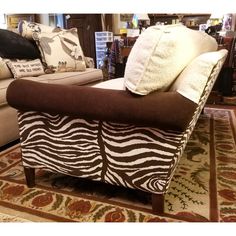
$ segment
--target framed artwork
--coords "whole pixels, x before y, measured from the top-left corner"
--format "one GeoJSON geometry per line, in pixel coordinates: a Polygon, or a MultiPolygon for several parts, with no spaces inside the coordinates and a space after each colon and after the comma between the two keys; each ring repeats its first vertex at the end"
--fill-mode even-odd
{"type": "Polygon", "coordinates": [[[7,28],[9,29],[13,29],[18,27],[18,24],[20,20],[35,21],[35,15],[33,14],[13,14],[11,15],[7,15],[7,28]]]}
{"type": "Polygon", "coordinates": [[[120,21],[127,22],[131,22],[132,20],[133,14],[120,14],[120,21]]]}

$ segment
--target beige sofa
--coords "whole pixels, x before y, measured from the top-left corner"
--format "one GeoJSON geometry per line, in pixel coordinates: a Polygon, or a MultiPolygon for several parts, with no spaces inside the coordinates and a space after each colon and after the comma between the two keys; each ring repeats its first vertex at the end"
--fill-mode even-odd
{"type": "MultiPolygon", "coordinates": [[[[0,79],[0,147],[9,143],[19,138],[18,124],[17,117],[17,111],[13,108],[9,106],[6,100],[6,91],[9,85],[15,79],[11,76],[10,78],[0,79]]],[[[46,74],[38,76],[32,77],[25,77],[20,79],[36,81],[44,83],[56,84],[71,85],[76,85],[93,84],[102,81],[103,78],[101,69],[90,68],[86,68],[86,70],[82,72],[66,72],[50,74],[46,74]]],[[[23,92],[21,96],[24,96],[23,92]]]]}
{"type": "MultiPolygon", "coordinates": [[[[74,85],[78,85],[93,84],[99,82],[103,79],[102,71],[99,69],[95,69],[93,59],[85,56],[79,42],[78,34],[75,28],[67,30],[55,28],[32,22],[20,21],[17,32],[13,32],[8,30],[0,29],[0,147],[19,138],[17,115],[16,110],[8,106],[6,99],[6,91],[9,85],[12,81],[20,79],[29,80],[45,83],[53,84],[74,85]],[[35,71],[31,70],[33,65],[37,64],[36,69],[39,69],[38,64],[34,62],[35,59],[40,61],[42,73],[34,73],[35,71]],[[33,35],[37,35],[36,39],[33,39],[33,35]],[[23,63],[22,65],[12,65],[14,64],[23,63]]],[[[22,97],[24,97],[24,93],[22,93],[22,97]]]]}

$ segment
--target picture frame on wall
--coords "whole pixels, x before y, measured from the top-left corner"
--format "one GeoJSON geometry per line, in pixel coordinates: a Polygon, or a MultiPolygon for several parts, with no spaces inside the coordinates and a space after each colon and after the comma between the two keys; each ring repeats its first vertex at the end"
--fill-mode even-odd
{"type": "Polygon", "coordinates": [[[6,15],[7,17],[7,29],[16,29],[18,26],[18,24],[20,20],[24,20],[34,22],[35,20],[35,15],[33,14],[10,14],[6,15]]]}

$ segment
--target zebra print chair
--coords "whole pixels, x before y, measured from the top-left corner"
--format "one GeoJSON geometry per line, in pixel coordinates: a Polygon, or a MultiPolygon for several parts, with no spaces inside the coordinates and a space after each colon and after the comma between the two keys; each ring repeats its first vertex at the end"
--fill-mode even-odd
{"type": "Polygon", "coordinates": [[[32,188],[35,184],[35,168],[42,168],[46,170],[89,179],[140,190],[152,193],[153,212],[160,214],[164,212],[164,195],[168,189],[178,163],[205,103],[223,64],[227,53],[225,49],[220,59],[213,68],[201,94],[199,102],[195,103],[175,91],[159,92],[154,92],[146,96],[137,96],[125,90],[118,90],[106,89],[84,86],[73,86],[45,84],[26,80],[16,80],[11,83],[7,91],[7,99],[9,104],[17,109],[21,141],[22,159],[25,172],[27,185],[32,188]]]}

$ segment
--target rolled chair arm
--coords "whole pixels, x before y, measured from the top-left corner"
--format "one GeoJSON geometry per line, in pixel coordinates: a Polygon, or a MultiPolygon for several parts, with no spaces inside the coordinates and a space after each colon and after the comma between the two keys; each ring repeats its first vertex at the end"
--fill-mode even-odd
{"type": "Polygon", "coordinates": [[[126,91],[96,88],[87,86],[82,86],[47,84],[21,79],[12,82],[7,89],[7,100],[10,106],[22,111],[35,111],[72,116],[90,120],[98,120],[148,126],[171,130],[183,131],[191,120],[197,105],[191,101],[176,92],[154,92],[146,96],[138,96],[126,91]]]}

